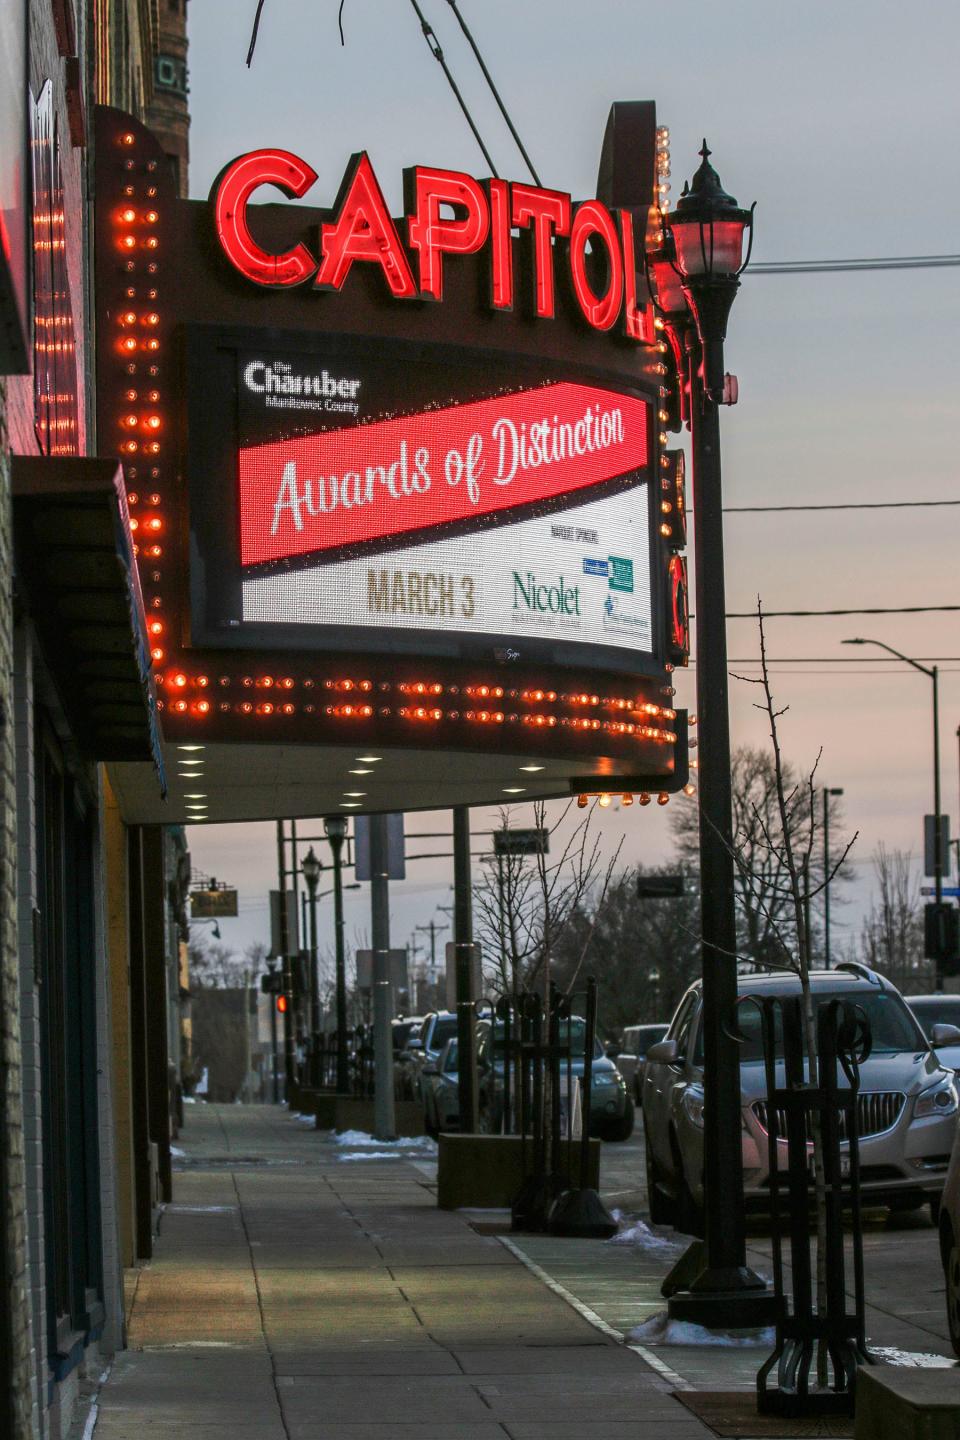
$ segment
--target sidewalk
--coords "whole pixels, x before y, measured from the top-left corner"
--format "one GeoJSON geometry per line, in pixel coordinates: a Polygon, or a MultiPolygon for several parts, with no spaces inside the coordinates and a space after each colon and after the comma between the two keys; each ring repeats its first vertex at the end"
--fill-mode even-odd
{"type": "Polygon", "coordinates": [[[188,1113],[173,1203],[164,1213],[155,1258],[131,1278],[128,1350],[119,1356],[101,1393],[94,1440],[420,1440],[704,1440],[712,1434],[672,1396],[673,1383],[575,1310],[495,1236],[477,1234],[463,1216],[437,1211],[428,1168],[409,1150],[402,1157],[332,1143],[278,1108],[195,1106],[188,1113]]]}

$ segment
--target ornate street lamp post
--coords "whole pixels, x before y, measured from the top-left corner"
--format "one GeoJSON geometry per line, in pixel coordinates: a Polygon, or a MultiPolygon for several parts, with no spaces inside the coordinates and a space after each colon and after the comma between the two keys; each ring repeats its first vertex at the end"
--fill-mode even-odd
{"type": "Polygon", "coordinates": [[[688,386],[685,411],[692,433],[694,506],[696,533],[696,644],[700,819],[700,857],[705,1117],[704,1154],[705,1263],[700,1273],[669,1301],[670,1314],[708,1326],[746,1326],[765,1323],[775,1314],[776,1299],[747,1264],[741,1145],[741,1097],[739,1051],[731,1032],[737,997],[737,937],[735,912],[719,420],[719,405],[726,400],[723,351],[728,316],[750,253],[743,257],[744,236],[752,231],[753,210],[742,210],[721,185],[704,141],[701,165],[670,216],[663,215],[663,249],[652,256],[647,270],[675,354],[684,354],[679,382],[688,386]]]}
{"type": "Polygon", "coordinates": [[[347,1039],[347,1016],[345,966],[342,869],[342,846],[347,833],[348,823],[345,817],[336,815],[324,817],[324,830],[331,847],[334,871],[334,900],[336,979],[336,1016],[337,1038],[336,1087],[338,1094],[349,1094],[349,1063],[347,1039]]]}
{"type": "Polygon", "coordinates": [[[310,1034],[308,1071],[312,1088],[320,1088],[319,1064],[319,992],[317,926],[317,891],[323,865],[311,846],[301,865],[308,892],[310,929],[309,942],[310,968],[310,1034]]]}

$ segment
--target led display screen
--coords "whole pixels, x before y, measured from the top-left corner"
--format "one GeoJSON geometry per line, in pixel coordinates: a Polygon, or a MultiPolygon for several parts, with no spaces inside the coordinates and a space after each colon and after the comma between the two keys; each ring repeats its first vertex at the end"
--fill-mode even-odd
{"type": "Polygon", "coordinates": [[[650,512],[651,407],[648,399],[585,374],[509,365],[476,354],[333,338],[306,347],[221,336],[194,346],[191,435],[191,566],[194,641],[327,648],[383,649],[386,628],[391,649],[451,655],[508,649],[523,657],[645,668],[655,652],[657,600],[651,583],[653,542],[650,512]],[[211,404],[227,423],[209,425],[211,404]]]}

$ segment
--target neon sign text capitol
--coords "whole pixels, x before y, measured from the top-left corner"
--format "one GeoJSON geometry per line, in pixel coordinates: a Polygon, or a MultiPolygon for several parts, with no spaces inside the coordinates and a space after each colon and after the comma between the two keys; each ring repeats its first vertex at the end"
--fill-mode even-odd
{"type": "Polygon", "coordinates": [[[572,495],[642,468],[647,462],[648,407],[645,400],[588,386],[563,382],[490,399],[424,411],[418,414],[241,447],[238,458],[241,564],[262,564],[394,536],[407,535],[572,495]]]}
{"type": "Polygon", "coordinates": [[[376,266],[390,295],[397,300],[443,300],[445,258],[487,251],[489,262],[489,305],[493,310],[512,311],[517,300],[512,231],[528,236],[532,249],[532,292],[528,298],[538,319],[556,316],[557,266],[562,267],[586,324],[600,331],[618,329],[633,341],[654,344],[651,311],[638,306],[636,248],[631,213],[622,209],[614,213],[596,199],[574,204],[567,193],[496,179],[479,181],[461,172],[417,166],[404,172],[406,246],[391,215],[366,152],[353,156],[344,176],[334,218],[320,225],[314,248],[302,242],[281,253],[270,253],[253,237],[247,216],[252,195],[264,185],[273,185],[289,198],[302,199],[319,177],[302,158],[286,150],[262,149],[243,155],[226,166],[215,181],[210,197],[217,236],[226,258],[242,276],[260,286],[280,289],[309,284],[318,290],[342,290],[355,264],[376,266]],[[595,289],[594,253],[604,255],[606,276],[601,289],[595,289]]]}

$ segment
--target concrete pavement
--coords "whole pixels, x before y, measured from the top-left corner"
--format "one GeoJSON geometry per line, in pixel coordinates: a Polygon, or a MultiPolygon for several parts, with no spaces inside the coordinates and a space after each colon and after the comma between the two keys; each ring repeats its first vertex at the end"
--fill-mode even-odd
{"type": "Polygon", "coordinates": [[[196,1106],[189,1109],[172,1204],[164,1213],[154,1259],[131,1278],[128,1341],[99,1397],[95,1440],[401,1440],[699,1440],[712,1434],[671,1395],[671,1382],[580,1314],[494,1236],[479,1234],[462,1215],[437,1211],[428,1168],[409,1150],[400,1158],[333,1144],[278,1108],[196,1106]]]}

